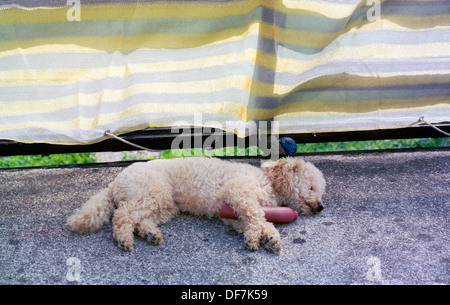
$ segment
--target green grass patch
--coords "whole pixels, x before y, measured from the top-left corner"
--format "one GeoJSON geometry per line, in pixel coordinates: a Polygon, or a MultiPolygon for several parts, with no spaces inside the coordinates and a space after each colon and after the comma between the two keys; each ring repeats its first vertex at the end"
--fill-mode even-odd
{"type": "Polygon", "coordinates": [[[258,147],[255,146],[246,148],[230,147],[225,147],[217,149],[203,149],[199,148],[187,149],[178,149],[162,151],[159,157],[161,159],[166,159],[188,157],[200,156],[213,157],[224,157],[247,156],[255,156],[260,155],[263,153],[258,147]]]}
{"type": "MultiPolygon", "coordinates": [[[[450,138],[426,139],[412,139],[390,140],[364,141],[335,142],[323,143],[301,143],[297,145],[297,153],[333,152],[367,150],[405,149],[412,148],[425,148],[450,147],[450,138]]],[[[163,159],[178,158],[196,156],[221,157],[227,156],[231,157],[238,156],[262,156],[262,151],[256,146],[247,148],[227,147],[219,149],[210,150],[200,149],[184,149],[168,150],[161,152],[160,157],[159,158],[163,159]]]]}
{"type": "Polygon", "coordinates": [[[383,140],[369,141],[357,141],[341,142],[319,143],[312,143],[298,144],[297,153],[329,152],[340,151],[376,150],[395,149],[424,148],[450,147],[450,137],[447,138],[442,138],[434,139],[430,138],[416,139],[383,140]]]}
{"type": "Polygon", "coordinates": [[[74,153],[70,154],[55,154],[47,156],[39,155],[32,155],[16,156],[6,157],[0,158],[0,168],[32,167],[45,166],[57,165],[72,164],[79,164],[94,163],[97,161],[95,157],[95,153],[74,153]]]}
{"type": "MultiPolygon", "coordinates": [[[[434,139],[429,138],[419,139],[385,140],[371,141],[335,142],[325,143],[299,143],[297,153],[335,152],[346,151],[369,150],[399,149],[416,148],[427,148],[450,147],[450,137],[434,139]]],[[[0,159],[0,168],[30,167],[72,164],[80,164],[93,163],[97,162],[95,153],[74,153],[72,154],[56,154],[47,156],[37,155],[4,157],[0,159]]],[[[262,151],[257,147],[242,148],[232,147],[209,150],[203,149],[179,149],[162,151],[159,156],[160,159],[167,159],[197,156],[218,157],[251,156],[255,156],[262,155],[262,151]]],[[[139,156],[131,156],[128,152],[124,152],[122,160],[126,161],[141,160],[148,160],[156,158],[146,158],[144,152],[141,159],[139,156]]]]}

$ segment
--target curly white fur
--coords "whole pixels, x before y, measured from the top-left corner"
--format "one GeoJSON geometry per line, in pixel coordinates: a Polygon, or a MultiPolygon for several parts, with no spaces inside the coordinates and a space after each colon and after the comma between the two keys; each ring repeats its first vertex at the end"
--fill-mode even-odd
{"type": "Polygon", "coordinates": [[[247,164],[231,162],[213,158],[189,158],[185,159],[157,160],[142,163],[135,163],[127,168],[105,189],[90,199],[68,219],[67,223],[72,230],[80,233],[97,231],[113,215],[113,235],[122,249],[132,250],[134,232],[154,245],[161,244],[163,239],[158,226],[168,222],[180,212],[186,212],[209,217],[218,216],[221,206],[227,202],[239,216],[238,220],[223,220],[244,235],[245,246],[250,250],[257,250],[261,244],[270,252],[279,253],[281,249],[281,239],[279,233],[272,224],[266,221],[261,206],[289,206],[304,215],[312,215],[320,213],[323,208],[321,201],[325,188],[325,181],[321,172],[310,163],[294,158],[281,159],[277,161],[268,161],[259,168],[247,164]]]}

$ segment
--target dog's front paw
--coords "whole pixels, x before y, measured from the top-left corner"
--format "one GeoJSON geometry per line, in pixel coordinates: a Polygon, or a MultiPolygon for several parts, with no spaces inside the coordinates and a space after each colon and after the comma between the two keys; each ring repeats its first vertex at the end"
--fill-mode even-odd
{"type": "Polygon", "coordinates": [[[244,247],[250,251],[256,251],[259,249],[260,241],[260,235],[253,231],[247,230],[248,231],[244,232],[244,247]]]}
{"type": "Polygon", "coordinates": [[[279,254],[282,248],[282,244],[280,235],[277,229],[270,223],[265,223],[263,226],[261,238],[261,242],[264,248],[268,251],[272,253],[279,254]]]}
{"type": "Polygon", "coordinates": [[[263,241],[263,244],[264,248],[270,252],[277,254],[281,252],[282,247],[282,243],[280,239],[276,237],[272,236],[266,236],[263,241]]]}
{"type": "Polygon", "coordinates": [[[247,250],[252,251],[257,251],[259,248],[259,241],[252,240],[250,239],[244,238],[244,245],[247,250]]]}
{"type": "Polygon", "coordinates": [[[282,246],[281,238],[279,233],[273,225],[273,224],[265,222],[267,223],[262,223],[257,226],[252,227],[248,226],[247,229],[244,233],[244,243],[246,248],[251,251],[257,251],[261,244],[267,251],[277,254],[281,252],[282,246]]]}

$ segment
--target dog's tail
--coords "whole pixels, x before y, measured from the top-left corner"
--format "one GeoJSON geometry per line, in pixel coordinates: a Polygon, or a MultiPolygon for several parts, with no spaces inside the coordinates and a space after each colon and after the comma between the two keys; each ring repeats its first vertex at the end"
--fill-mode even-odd
{"type": "Polygon", "coordinates": [[[108,222],[112,213],[114,209],[112,194],[112,184],[108,188],[104,189],[84,203],[82,207],[75,211],[73,215],[68,218],[67,223],[71,230],[80,233],[93,232],[101,228],[104,224],[108,222]]]}

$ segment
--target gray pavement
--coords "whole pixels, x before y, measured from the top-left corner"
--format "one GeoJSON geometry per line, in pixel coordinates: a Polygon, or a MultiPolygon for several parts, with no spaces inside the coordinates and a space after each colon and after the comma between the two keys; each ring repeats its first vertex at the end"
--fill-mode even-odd
{"type": "Polygon", "coordinates": [[[277,226],[282,235],[283,249],[281,255],[273,255],[261,249],[257,252],[248,252],[244,247],[242,237],[232,232],[218,219],[208,220],[183,214],[161,228],[165,240],[161,246],[152,246],[137,237],[132,253],[122,252],[113,241],[110,223],[97,233],[85,235],[72,234],[65,225],[66,218],[87,199],[108,184],[122,168],[118,167],[16,170],[0,171],[0,284],[270,284],[450,284],[449,212],[450,208],[450,150],[435,152],[409,152],[314,156],[305,157],[324,172],[327,182],[327,190],[324,200],[325,210],[320,216],[302,217],[292,224],[277,226]]]}

